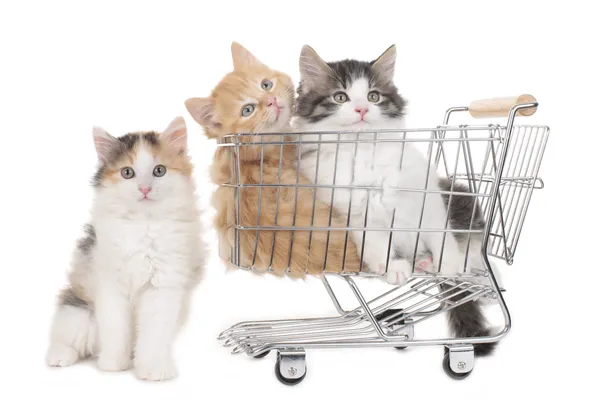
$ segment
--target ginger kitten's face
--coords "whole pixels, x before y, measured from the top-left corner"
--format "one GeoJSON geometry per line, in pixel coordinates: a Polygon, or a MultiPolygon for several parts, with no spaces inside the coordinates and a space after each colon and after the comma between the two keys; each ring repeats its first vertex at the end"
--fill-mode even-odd
{"type": "Polygon", "coordinates": [[[188,110],[194,119],[203,126],[208,137],[212,138],[234,133],[258,133],[279,132],[288,126],[291,118],[294,98],[294,87],[292,79],[287,75],[272,69],[263,64],[239,44],[235,43],[231,46],[234,65],[234,71],[226,75],[216,87],[209,98],[189,98],[185,103],[188,110]]]}
{"type": "Polygon", "coordinates": [[[161,133],[152,132],[132,133],[116,138],[112,136],[101,128],[94,128],[94,140],[100,164],[93,181],[94,186],[101,189],[103,196],[108,195],[111,200],[132,208],[157,206],[168,199],[176,199],[177,195],[189,189],[192,167],[187,155],[187,139],[184,119],[179,117],[173,121],[165,131],[161,133]]]}

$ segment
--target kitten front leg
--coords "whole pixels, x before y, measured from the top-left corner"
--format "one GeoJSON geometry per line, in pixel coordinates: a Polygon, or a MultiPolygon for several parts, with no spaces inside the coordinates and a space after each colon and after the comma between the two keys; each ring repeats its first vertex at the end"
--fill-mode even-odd
{"type": "MultiPolygon", "coordinates": [[[[390,249],[389,234],[376,231],[368,231],[365,236],[365,244],[362,256],[363,261],[367,266],[370,271],[380,275],[383,280],[393,285],[404,285],[412,275],[413,269],[411,264],[405,259],[393,259],[394,255],[394,248],[390,249]]],[[[354,231],[355,240],[359,248],[361,247],[363,233],[359,231],[354,231]]]]}
{"type": "Polygon", "coordinates": [[[135,351],[134,367],[136,375],[139,379],[157,381],[175,378],[177,374],[172,357],[172,344],[178,329],[181,315],[184,296],[183,290],[178,288],[162,288],[150,287],[140,295],[138,317],[138,336],[135,351]]]}
{"type": "Polygon", "coordinates": [[[98,359],[98,367],[105,371],[121,371],[129,369],[131,365],[132,330],[131,306],[128,300],[117,288],[112,285],[102,285],[98,293],[95,304],[100,348],[98,359]]]}

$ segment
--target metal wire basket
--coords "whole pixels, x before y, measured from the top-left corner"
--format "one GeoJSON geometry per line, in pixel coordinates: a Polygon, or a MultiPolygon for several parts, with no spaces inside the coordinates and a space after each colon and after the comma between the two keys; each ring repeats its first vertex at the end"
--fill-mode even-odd
{"type": "Polygon", "coordinates": [[[548,126],[514,125],[516,117],[532,115],[539,105],[532,95],[523,96],[475,101],[468,107],[453,107],[447,110],[442,125],[429,129],[409,129],[389,131],[285,133],[250,135],[240,134],[227,136],[218,143],[220,150],[229,154],[231,182],[221,185],[231,193],[229,238],[220,237],[221,255],[234,267],[263,272],[316,275],[320,277],[339,315],[320,318],[245,322],[234,325],[219,335],[225,346],[233,346],[233,353],[259,357],[277,349],[276,375],[282,383],[291,384],[299,383],[306,375],[305,348],[367,347],[403,347],[429,345],[445,345],[444,369],[451,377],[462,378],[471,374],[474,363],[474,345],[499,341],[510,331],[510,316],[499,285],[489,260],[490,256],[512,263],[534,189],[543,188],[544,184],[538,174],[549,133],[548,126]],[[385,188],[380,185],[362,185],[356,182],[336,182],[336,171],[329,182],[319,182],[316,176],[302,176],[301,171],[319,171],[320,152],[332,152],[336,158],[340,148],[371,146],[375,152],[383,146],[388,150],[397,145],[401,169],[404,146],[408,143],[421,149],[431,167],[443,181],[442,190],[431,190],[425,180],[423,187],[392,187],[399,195],[422,196],[424,204],[428,195],[443,195],[449,215],[453,206],[469,216],[467,226],[451,226],[449,217],[445,226],[423,227],[423,205],[418,226],[406,226],[396,220],[373,222],[366,217],[358,222],[350,212],[353,200],[362,199],[367,214],[371,204],[385,188]],[[355,278],[383,276],[388,273],[388,264],[378,272],[364,265],[365,237],[375,232],[383,239],[380,251],[387,251],[388,262],[393,256],[392,236],[409,233],[418,240],[420,235],[438,235],[442,240],[442,252],[448,234],[468,238],[464,266],[458,273],[444,274],[441,260],[433,271],[419,271],[415,257],[411,257],[413,272],[406,285],[396,286],[370,299],[365,298],[355,278]],[[502,309],[505,325],[496,335],[418,340],[413,329],[418,323],[470,302],[493,303],[502,309]],[[305,206],[312,195],[313,215],[317,201],[329,201],[330,216],[326,225],[315,225],[314,218],[303,222],[296,218],[296,207],[305,206]],[[476,118],[503,117],[506,124],[449,126],[451,114],[466,111],[476,118]],[[360,306],[348,311],[343,308],[329,279],[333,275],[347,283],[360,306]],[[300,240],[312,252],[318,246],[324,246],[323,258],[292,261],[294,243],[300,240]],[[346,244],[341,262],[334,266],[328,258],[328,247],[333,235],[342,235],[346,244]],[[261,167],[259,176],[244,176],[240,159],[252,151],[261,167]],[[293,219],[282,221],[278,213],[281,196],[295,196],[293,219]],[[294,159],[297,174],[294,182],[282,178],[282,163],[294,159]],[[347,264],[346,250],[355,245],[361,264],[352,267],[347,264]],[[244,199],[248,192],[259,199],[256,212],[248,213],[244,199]],[[290,250],[286,265],[276,265],[276,260],[287,260],[273,254],[275,248],[283,247],[290,250]],[[279,164],[265,161],[264,153],[279,148],[279,164]],[[348,197],[347,212],[334,201],[335,194],[348,197]],[[257,256],[257,248],[271,245],[271,257],[257,256]],[[276,207],[267,211],[273,218],[266,218],[262,198],[267,198],[276,207]],[[308,152],[316,153],[316,165],[302,165],[308,152]],[[274,168],[279,172],[267,180],[262,172],[274,168]],[[476,258],[481,268],[466,268],[476,258]],[[255,220],[243,217],[256,214],[255,220]]]}

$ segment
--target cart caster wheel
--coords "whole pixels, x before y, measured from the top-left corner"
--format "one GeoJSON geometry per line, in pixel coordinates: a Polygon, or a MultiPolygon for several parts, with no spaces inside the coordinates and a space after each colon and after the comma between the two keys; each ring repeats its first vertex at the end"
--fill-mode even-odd
{"type": "Polygon", "coordinates": [[[265,351],[267,352],[264,352],[258,355],[253,356],[254,359],[261,359],[265,357],[269,354],[270,354],[270,351],[265,351]]]}
{"type": "Polygon", "coordinates": [[[457,380],[461,380],[466,378],[472,373],[474,365],[474,354],[473,345],[467,346],[459,346],[448,348],[447,346],[445,349],[442,365],[444,372],[451,378],[457,380]]]}
{"type": "Polygon", "coordinates": [[[275,366],[275,374],[278,380],[282,383],[289,386],[296,385],[303,381],[307,372],[305,361],[305,354],[304,350],[280,350],[277,355],[277,360],[275,366]]]}
{"type": "Polygon", "coordinates": [[[305,366],[304,374],[301,376],[297,378],[288,378],[283,376],[280,370],[280,366],[281,366],[279,359],[276,363],[275,368],[275,374],[278,380],[282,383],[286,385],[292,386],[298,384],[303,381],[306,375],[307,370],[305,366]]]}
{"type": "MultiPolygon", "coordinates": [[[[401,309],[389,309],[384,311],[376,316],[377,320],[380,320],[396,313],[403,310],[401,309]]],[[[391,329],[395,329],[406,324],[408,322],[412,322],[411,318],[407,318],[395,324],[390,326],[391,329]]],[[[402,334],[408,335],[408,340],[412,340],[414,336],[413,326],[409,326],[402,334]]],[[[398,346],[394,349],[400,350],[404,350],[409,346],[398,346]]]]}

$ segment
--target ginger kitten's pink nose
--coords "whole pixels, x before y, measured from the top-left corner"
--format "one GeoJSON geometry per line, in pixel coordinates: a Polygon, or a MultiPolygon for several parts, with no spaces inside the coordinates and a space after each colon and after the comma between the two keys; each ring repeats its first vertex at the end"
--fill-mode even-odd
{"type": "Polygon", "coordinates": [[[269,96],[267,100],[268,105],[269,107],[274,105],[279,108],[279,106],[277,102],[277,98],[274,96],[269,96]]]}
{"type": "Polygon", "coordinates": [[[357,107],[356,106],[355,111],[360,114],[361,118],[361,120],[363,120],[366,113],[369,111],[368,108],[363,108],[357,107]]]}
{"type": "Polygon", "coordinates": [[[152,190],[150,187],[139,187],[139,191],[145,196],[143,197],[147,197],[148,193],[152,190]]]}
{"type": "Polygon", "coordinates": [[[278,104],[277,99],[275,96],[269,96],[267,100],[267,103],[269,107],[275,106],[277,116],[279,116],[280,112],[283,107],[278,104]]]}

